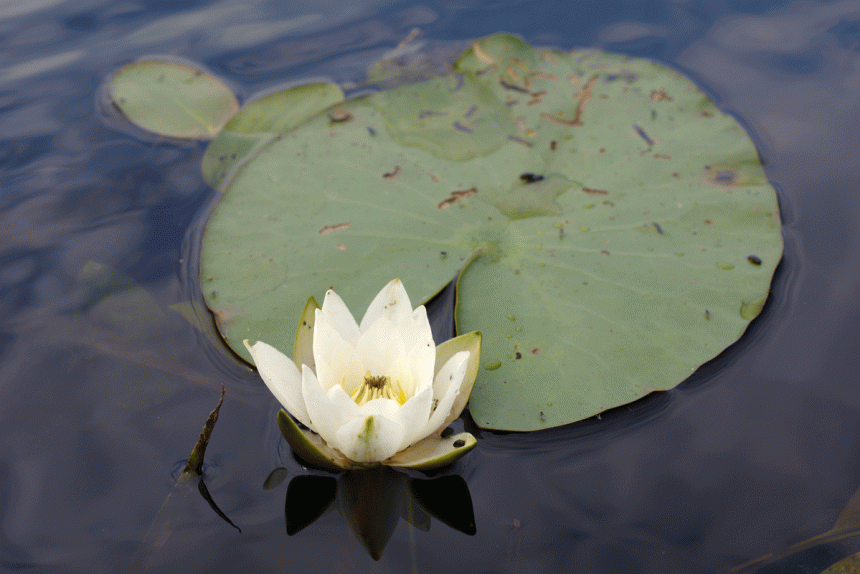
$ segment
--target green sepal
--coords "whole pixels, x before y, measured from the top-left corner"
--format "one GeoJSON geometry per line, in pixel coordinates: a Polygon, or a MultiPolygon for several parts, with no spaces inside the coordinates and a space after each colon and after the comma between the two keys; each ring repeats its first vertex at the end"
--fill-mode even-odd
{"type": "Polygon", "coordinates": [[[442,438],[439,433],[428,437],[395,455],[384,462],[387,466],[420,470],[430,470],[451,464],[466,454],[477,445],[477,440],[469,433],[466,432],[442,438]],[[462,445],[454,446],[458,441],[462,441],[462,445]]]}
{"type": "Polygon", "coordinates": [[[441,428],[445,428],[448,424],[457,419],[465,407],[468,401],[479,371],[482,336],[479,331],[473,331],[448,340],[437,346],[434,372],[438,372],[445,363],[456,353],[462,351],[469,351],[469,357],[464,377],[459,394],[455,400],[450,413],[441,428]]]}
{"type": "Polygon", "coordinates": [[[294,345],[294,362],[301,372],[302,364],[306,365],[316,373],[314,356],[313,355],[313,336],[315,321],[315,311],[321,307],[312,295],[308,300],[302,314],[297,327],[294,345]]]}
{"type": "Polygon", "coordinates": [[[309,431],[302,431],[285,410],[281,409],[277,415],[277,421],[281,432],[295,454],[304,462],[313,467],[336,472],[351,468],[353,463],[330,447],[317,435],[309,431]]]}

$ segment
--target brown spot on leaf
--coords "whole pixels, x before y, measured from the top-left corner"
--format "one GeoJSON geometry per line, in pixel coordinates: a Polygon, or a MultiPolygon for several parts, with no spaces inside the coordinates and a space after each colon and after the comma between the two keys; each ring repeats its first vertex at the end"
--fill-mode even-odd
{"type": "Polygon", "coordinates": [[[587,187],[583,187],[582,190],[584,192],[591,195],[608,195],[609,193],[608,191],[604,190],[596,189],[587,187]]]}
{"type": "Polygon", "coordinates": [[[317,232],[321,235],[325,235],[338,230],[345,229],[351,227],[351,222],[345,222],[332,225],[326,225],[317,232]]]}
{"type": "Polygon", "coordinates": [[[661,87],[657,89],[652,91],[650,97],[651,101],[673,101],[673,98],[666,93],[661,87]]]}
{"type": "Polygon", "coordinates": [[[454,121],[452,124],[453,127],[465,133],[471,134],[473,132],[473,128],[469,126],[465,125],[458,121],[454,121]]]}
{"type": "Polygon", "coordinates": [[[523,62],[520,59],[513,57],[510,58],[511,63],[515,64],[521,70],[527,74],[533,75],[536,73],[531,69],[523,62]]]}
{"type": "Polygon", "coordinates": [[[465,198],[478,193],[478,189],[475,187],[464,190],[456,190],[451,192],[450,196],[436,206],[440,209],[446,209],[455,203],[459,202],[461,198],[465,198]]]}
{"type": "Polygon", "coordinates": [[[533,147],[533,143],[523,139],[517,136],[510,135],[509,134],[508,139],[514,142],[519,143],[526,146],[527,147],[533,147]]]}
{"type": "Polygon", "coordinates": [[[327,115],[332,122],[339,123],[346,122],[352,119],[353,117],[351,113],[345,109],[341,108],[337,108],[329,111],[327,115]]]}
{"type": "Polygon", "coordinates": [[[499,83],[502,87],[508,90],[514,91],[531,95],[529,90],[517,85],[508,82],[500,78],[499,83]]]}
{"type": "Polygon", "coordinates": [[[472,48],[474,54],[479,61],[486,64],[494,64],[496,61],[496,59],[488,53],[476,42],[472,44],[471,48],[472,48]]]}
{"type": "Polygon", "coordinates": [[[336,249],[338,249],[340,251],[345,251],[347,250],[347,246],[345,244],[339,243],[337,244],[336,245],[336,249]]]}
{"type": "Polygon", "coordinates": [[[582,116],[585,106],[592,98],[592,89],[599,77],[598,75],[593,75],[583,87],[575,96],[579,101],[574,119],[575,125],[582,125],[582,116]]]}
{"type": "Polygon", "coordinates": [[[545,119],[556,124],[566,126],[576,126],[583,124],[576,119],[570,120],[566,120],[550,114],[543,112],[539,116],[545,119]]]}
{"type": "Polygon", "coordinates": [[[394,170],[383,174],[382,177],[386,179],[392,179],[398,176],[401,172],[402,171],[400,166],[395,166],[394,170]]]}
{"type": "Polygon", "coordinates": [[[497,71],[498,67],[495,63],[490,65],[485,68],[478,70],[475,72],[476,76],[481,76],[490,73],[494,73],[497,71]]]}
{"type": "Polygon", "coordinates": [[[529,106],[540,103],[545,95],[547,94],[547,90],[542,90],[532,94],[532,99],[527,102],[529,106]]]}

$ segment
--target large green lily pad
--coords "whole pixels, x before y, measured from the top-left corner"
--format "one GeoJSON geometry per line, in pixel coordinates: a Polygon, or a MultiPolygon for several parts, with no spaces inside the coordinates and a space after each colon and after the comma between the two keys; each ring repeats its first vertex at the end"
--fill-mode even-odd
{"type": "MultiPolygon", "coordinates": [[[[483,331],[482,367],[469,405],[476,422],[485,429],[532,430],[570,423],[676,385],[738,338],[762,306],[783,247],[776,197],[763,172],[755,147],[739,124],[721,111],[685,77],[656,63],[592,50],[558,51],[534,49],[515,37],[501,33],[478,41],[458,59],[448,76],[340,102],[290,129],[255,128],[251,117],[242,122],[244,133],[221,134],[213,143],[204,162],[204,176],[225,193],[207,225],[202,252],[202,285],[226,341],[248,359],[242,339],[262,340],[289,350],[306,299],[333,286],[358,316],[389,279],[399,276],[416,304],[429,298],[460,272],[456,316],[458,332],[483,331]]],[[[308,103],[300,94],[253,113],[269,119],[308,103]]]]}

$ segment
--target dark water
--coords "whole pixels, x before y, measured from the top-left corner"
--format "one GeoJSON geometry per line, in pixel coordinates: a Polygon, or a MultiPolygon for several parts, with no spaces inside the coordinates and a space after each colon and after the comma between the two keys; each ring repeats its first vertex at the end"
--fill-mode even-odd
{"type": "MultiPolygon", "coordinates": [[[[599,2],[469,1],[424,4],[320,1],[311,3],[32,0],[0,3],[0,353],[0,571],[49,573],[125,572],[140,551],[165,572],[718,572],[827,530],[860,484],[860,249],[860,140],[860,2],[721,2],[687,1],[599,2]],[[426,533],[401,519],[379,563],[372,561],[339,513],[331,512],[293,537],[286,534],[284,512],[287,481],[267,491],[261,487],[272,469],[285,466],[290,479],[305,472],[289,455],[274,421],[275,401],[257,378],[167,307],[200,298],[193,260],[201,222],[198,214],[212,195],[198,175],[203,144],[179,144],[122,130],[98,112],[98,91],[114,68],[143,56],[159,54],[197,61],[226,80],[242,99],[284,84],[321,78],[350,83],[416,26],[430,51],[496,31],[516,32],[532,43],[561,47],[594,46],[659,60],[684,71],[748,127],[760,148],[767,172],[779,190],[786,248],[769,304],[741,341],[676,389],[577,424],[530,435],[479,433],[479,447],[449,471],[464,478],[471,492],[477,533],[471,537],[434,520],[426,533]],[[224,382],[228,393],[207,453],[206,482],[211,495],[242,533],[225,524],[196,494],[171,505],[173,536],[161,550],[142,544],[224,382]],[[98,262],[128,277],[124,292],[86,282],[89,262],[98,262]]],[[[849,539],[770,566],[767,572],[816,572],[857,549],[849,539]]]]}

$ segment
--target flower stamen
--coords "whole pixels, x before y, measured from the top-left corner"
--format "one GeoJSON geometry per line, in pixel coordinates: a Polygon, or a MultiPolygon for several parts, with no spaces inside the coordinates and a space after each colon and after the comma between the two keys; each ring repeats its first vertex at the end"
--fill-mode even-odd
{"type": "Polygon", "coordinates": [[[388,375],[373,375],[368,370],[364,377],[363,383],[352,393],[351,398],[359,405],[363,405],[373,400],[381,398],[385,398],[397,401],[401,405],[406,402],[407,397],[399,385],[393,383],[388,375]]]}

